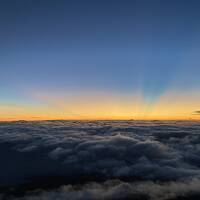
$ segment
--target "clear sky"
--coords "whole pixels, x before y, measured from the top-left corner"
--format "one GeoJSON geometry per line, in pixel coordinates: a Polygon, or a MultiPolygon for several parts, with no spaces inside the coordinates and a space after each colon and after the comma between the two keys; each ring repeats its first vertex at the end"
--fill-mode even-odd
{"type": "Polygon", "coordinates": [[[7,0],[0,0],[0,120],[33,119],[194,119],[198,118],[200,107],[200,19],[200,1],[196,0],[120,0],[7,0]]]}

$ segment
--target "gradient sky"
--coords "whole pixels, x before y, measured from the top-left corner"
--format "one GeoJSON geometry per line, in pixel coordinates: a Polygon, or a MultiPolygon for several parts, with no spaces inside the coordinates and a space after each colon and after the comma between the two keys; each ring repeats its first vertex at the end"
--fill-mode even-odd
{"type": "Polygon", "coordinates": [[[143,119],[189,119],[198,118],[200,107],[200,16],[200,1],[196,0],[131,0],[58,0],[0,0],[0,120],[31,119],[143,119]]]}

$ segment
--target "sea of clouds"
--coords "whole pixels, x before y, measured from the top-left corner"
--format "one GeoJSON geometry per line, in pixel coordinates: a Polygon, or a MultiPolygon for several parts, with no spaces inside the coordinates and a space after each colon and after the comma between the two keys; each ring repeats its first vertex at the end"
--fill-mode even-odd
{"type": "Polygon", "coordinates": [[[17,122],[0,122],[0,199],[39,200],[54,200],[58,199],[83,200],[132,199],[200,199],[200,122],[190,121],[37,121],[31,122],[19,121],[17,122]]]}

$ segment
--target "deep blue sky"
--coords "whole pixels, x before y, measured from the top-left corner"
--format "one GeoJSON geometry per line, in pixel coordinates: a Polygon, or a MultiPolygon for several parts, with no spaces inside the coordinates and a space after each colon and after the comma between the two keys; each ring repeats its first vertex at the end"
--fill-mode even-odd
{"type": "Polygon", "coordinates": [[[0,81],[1,99],[16,99],[28,91],[37,90],[46,91],[59,90],[64,92],[89,90],[114,91],[123,94],[130,94],[139,89],[147,99],[154,100],[169,88],[184,89],[199,88],[200,59],[200,1],[188,0],[160,0],[155,1],[145,0],[120,0],[83,0],[0,0],[0,81]]]}

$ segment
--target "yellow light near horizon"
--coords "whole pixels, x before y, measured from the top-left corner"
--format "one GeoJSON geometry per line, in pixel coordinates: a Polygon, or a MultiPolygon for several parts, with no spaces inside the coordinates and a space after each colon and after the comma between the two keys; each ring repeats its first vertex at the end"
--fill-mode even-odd
{"type": "Polygon", "coordinates": [[[39,105],[0,105],[0,121],[25,120],[52,120],[56,119],[77,120],[125,120],[133,119],[138,120],[181,120],[200,119],[198,115],[191,114],[196,110],[200,110],[200,104],[198,92],[188,92],[178,93],[174,91],[164,93],[164,95],[159,98],[157,102],[151,104],[147,104],[139,93],[134,96],[120,96],[112,94],[82,94],[69,97],[47,96],[42,98],[43,104],[39,105]]]}

